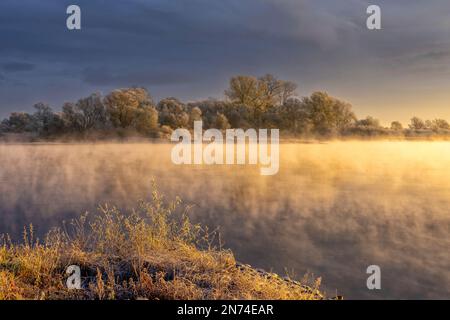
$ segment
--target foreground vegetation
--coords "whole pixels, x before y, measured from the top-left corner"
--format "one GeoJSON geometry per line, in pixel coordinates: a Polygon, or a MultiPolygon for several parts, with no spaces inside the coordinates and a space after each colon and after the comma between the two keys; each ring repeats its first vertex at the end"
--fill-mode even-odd
{"type": "Polygon", "coordinates": [[[324,299],[318,289],[320,279],[309,287],[288,278],[282,278],[274,274],[255,270],[248,266],[236,263],[233,253],[214,245],[214,234],[201,226],[192,224],[187,216],[186,211],[178,212],[179,200],[167,204],[155,188],[151,202],[142,202],[128,215],[121,214],[117,208],[104,206],[99,209],[99,215],[91,218],[86,214],[59,229],[51,230],[42,242],[34,238],[32,225],[24,231],[23,244],[13,244],[5,235],[0,251],[0,300],[9,299],[324,299]],[[66,270],[71,264],[81,267],[82,289],[68,289],[66,285],[66,270]]]}
{"type": "Polygon", "coordinates": [[[275,128],[280,129],[284,137],[320,138],[341,137],[450,137],[450,125],[445,119],[423,120],[414,116],[406,128],[399,121],[393,121],[389,127],[383,127],[377,119],[369,116],[358,120],[350,104],[330,96],[324,92],[316,92],[307,97],[296,96],[297,85],[289,81],[280,80],[270,74],[259,78],[248,76],[237,76],[230,79],[229,87],[225,92],[225,100],[211,99],[186,103],[172,97],[163,99],[156,104],[147,90],[143,88],[127,88],[115,90],[105,96],[96,93],[75,102],[66,102],[60,112],[53,111],[51,107],[44,103],[35,104],[35,113],[14,112],[7,118],[0,122],[0,136],[2,140],[27,139],[100,139],[136,136],[155,138],[167,138],[174,129],[183,128],[192,129],[194,121],[202,120],[204,129],[214,128],[224,130],[231,128],[275,128]]]}

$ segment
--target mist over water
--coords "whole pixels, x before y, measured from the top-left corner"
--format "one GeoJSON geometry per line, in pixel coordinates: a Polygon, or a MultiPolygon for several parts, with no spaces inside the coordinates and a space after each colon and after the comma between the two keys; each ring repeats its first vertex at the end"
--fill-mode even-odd
{"type": "Polygon", "coordinates": [[[280,149],[280,172],[274,176],[261,176],[259,166],[237,165],[225,166],[173,165],[171,161],[171,145],[143,143],[0,145],[0,232],[19,240],[24,224],[33,223],[38,233],[43,234],[52,226],[60,226],[62,220],[77,216],[84,211],[95,212],[97,205],[107,202],[125,209],[132,209],[138,199],[149,199],[153,177],[168,200],[180,195],[185,204],[194,204],[190,214],[194,221],[220,228],[225,247],[231,248],[239,261],[283,274],[287,268],[301,277],[306,271],[322,277],[323,287],[329,294],[340,294],[348,298],[450,298],[450,142],[361,141],[357,142],[334,142],[319,144],[281,144],[280,149]],[[381,266],[382,290],[369,291],[366,286],[366,267],[373,264],[381,266]]]}

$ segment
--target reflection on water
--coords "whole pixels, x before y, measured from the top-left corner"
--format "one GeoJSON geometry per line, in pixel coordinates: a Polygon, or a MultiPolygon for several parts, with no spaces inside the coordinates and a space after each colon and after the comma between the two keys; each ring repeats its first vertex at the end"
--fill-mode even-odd
{"type": "Polygon", "coordinates": [[[24,224],[32,222],[41,232],[67,218],[75,216],[85,210],[94,211],[97,204],[107,202],[126,208],[133,206],[138,199],[147,197],[153,176],[168,198],[178,195],[195,206],[192,212],[194,220],[214,227],[219,226],[225,245],[234,251],[238,260],[269,270],[284,273],[286,269],[295,271],[300,276],[307,272],[322,277],[324,288],[331,294],[338,293],[350,298],[450,298],[450,211],[450,142],[333,142],[325,144],[283,144],[280,149],[280,172],[275,176],[260,176],[258,166],[174,166],[170,160],[170,145],[161,144],[14,145],[0,145],[0,231],[19,237],[24,224]],[[382,291],[369,291],[366,287],[366,267],[373,264],[380,265],[382,273],[382,291]]]}

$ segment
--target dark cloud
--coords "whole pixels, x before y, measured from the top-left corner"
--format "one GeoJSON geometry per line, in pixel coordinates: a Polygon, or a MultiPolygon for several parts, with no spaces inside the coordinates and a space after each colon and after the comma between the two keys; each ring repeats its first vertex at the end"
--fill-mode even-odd
{"type": "Polygon", "coordinates": [[[96,86],[117,86],[121,87],[126,86],[157,86],[171,84],[186,83],[197,80],[193,77],[189,77],[185,74],[181,74],[172,72],[155,72],[149,71],[145,72],[119,73],[114,73],[102,68],[88,68],[83,71],[83,80],[87,83],[96,86]]]}
{"type": "Polygon", "coordinates": [[[11,73],[18,72],[30,71],[34,69],[35,69],[35,65],[31,63],[21,62],[8,62],[10,63],[5,63],[1,65],[1,69],[5,72],[11,73]]]}
{"type": "Polygon", "coordinates": [[[0,115],[35,100],[45,100],[57,106],[68,99],[95,91],[107,91],[117,86],[148,85],[155,96],[174,95],[184,99],[193,99],[222,94],[230,75],[248,73],[257,75],[269,72],[299,83],[303,94],[322,88],[353,102],[370,114],[381,92],[386,95],[390,89],[398,102],[406,86],[419,94],[425,78],[438,82],[434,90],[450,84],[442,70],[447,70],[450,60],[450,26],[448,22],[449,0],[378,0],[383,16],[381,31],[368,31],[365,26],[366,9],[370,2],[363,0],[226,0],[120,0],[116,1],[96,0],[77,0],[82,12],[82,31],[70,31],[65,28],[66,8],[74,1],[66,0],[1,0],[0,5],[0,67],[4,74],[9,70],[8,81],[1,81],[0,94],[5,99],[0,104],[0,115]],[[10,88],[12,81],[20,81],[27,88],[26,95],[21,90],[10,88]]]}

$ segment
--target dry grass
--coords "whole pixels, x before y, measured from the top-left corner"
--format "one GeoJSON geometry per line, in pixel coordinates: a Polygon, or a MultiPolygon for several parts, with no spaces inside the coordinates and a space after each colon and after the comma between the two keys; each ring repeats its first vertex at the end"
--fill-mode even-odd
{"type": "Polygon", "coordinates": [[[190,222],[186,212],[179,214],[179,199],[167,205],[155,187],[151,202],[140,202],[135,210],[128,215],[123,215],[117,208],[105,206],[100,208],[99,215],[91,218],[86,214],[59,229],[51,230],[43,241],[34,238],[32,225],[24,230],[23,244],[13,244],[5,235],[0,250],[0,299],[221,299],[319,299],[323,298],[318,289],[319,281],[311,288],[294,281],[283,279],[274,274],[259,272],[249,267],[237,264],[231,251],[212,245],[215,241],[214,234],[203,228],[190,222]],[[67,276],[65,272],[69,264],[81,267],[82,289],[69,290],[66,285],[67,276]]]}

